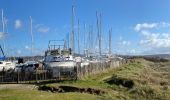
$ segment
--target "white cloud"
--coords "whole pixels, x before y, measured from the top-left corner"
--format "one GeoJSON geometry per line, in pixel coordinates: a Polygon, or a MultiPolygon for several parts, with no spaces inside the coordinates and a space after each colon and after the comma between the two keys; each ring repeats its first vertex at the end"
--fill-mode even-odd
{"type": "Polygon", "coordinates": [[[42,24],[38,24],[34,27],[36,28],[38,32],[43,33],[48,33],[50,30],[50,28],[42,24]]]}
{"type": "Polygon", "coordinates": [[[156,23],[145,23],[141,24],[137,24],[134,28],[134,30],[138,32],[139,31],[140,31],[144,29],[151,29],[157,27],[158,24],[156,23]]]}
{"type": "Polygon", "coordinates": [[[22,27],[22,21],[18,19],[16,20],[15,21],[15,28],[18,29],[22,27]]]}
{"type": "Polygon", "coordinates": [[[158,23],[146,24],[147,23],[143,24],[137,24],[135,28],[136,28],[135,31],[139,32],[141,35],[142,33],[143,39],[141,39],[139,43],[142,45],[153,48],[157,49],[160,48],[170,48],[170,33],[155,33],[150,31],[152,30],[148,30],[152,28],[153,29],[157,28],[161,29],[166,27],[170,27],[170,23],[160,22],[162,23],[158,23]]]}
{"type": "Polygon", "coordinates": [[[148,31],[143,30],[140,32],[144,37],[144,39],[140,40],[140,44],[143,45],[148,46],[154,48],[170,48],[170,33],[155,33],[148,31]]]}
{"type": "Polygon", "coordinates": [[[31,50],[31,49],[27,44],[25,47],[26,50],[31,50]]]}
{"type": "Polygon", "coordinates": [[[130,45],[132,43],[129,41],[122,41],[122,45],[130,45]]]}
{"type": "Polygon", "coordinates": [[[161,28],[165,28],[170,27],[170,23],[166,22],[160,22],[158,23],[146,23],[136,24],[134,28],[135,31],[138,32],[144,30],[155,29],[156,28],[160,29],[161,28]]]}
{"type": "Polygon", "coordinates": [[[149,40],[149,38],[147,39],[141,40],[140,43],[141,44],[145,46],[148,46],[156,49],[159,48],[170,48],[170,36],[169,35],[166,37],[165,37],[162,35],[156,36],[152,35],[151,35],[149,40]]]}
{"type": "MultiPolygon", "coordinates": [[[[148,53],[165,53],[165,51],[168,52],[166,51],[170,49],[170,33],[166,32],[168,33],[159,32],[163,30],[165,31],[167,31],[163,29],[165,28],[169,28],[170,27],[170,23],[162,22],[159,23],[154,23],[146,24],[148,23],[142,24],[137,24],[134,29],[136,29],[134,30],[142,35],[142,38],[139,43],[141,46],[141,47],[145,48],[149,48],[148,51],[148,53]],[[153,30],[150,30],[151,29],[153,30]],[[155,32],[156,31],[158,32],[155,32]]],[[[147,49],[146,51],[143,52],[147,53],[147,49]]]]}
{"type": "Polygon", "coordinates": [[[136,50],[134,49],[132,49],[128,51],[130,52],[128,53],[132,54],[136,54],[136,50]]]}
{"type": "Polygon", "coordinates": [[[170,27],[170,23],[165,22],[161,22],[157,25],[160,25],[157,27],[163,27],[161,28],[170,27]]]}
{"type": "Polygon", "coordinates": [[[49,32],[50,28],[48,27],[40,27],[36,30],[41,33],[45,33],[49,32]]]}
{"type": "Polygon", "coordinates": [[[121,40],[119,43],[120,46],[128,46],[132,43],[129,41],[121,40]]]}

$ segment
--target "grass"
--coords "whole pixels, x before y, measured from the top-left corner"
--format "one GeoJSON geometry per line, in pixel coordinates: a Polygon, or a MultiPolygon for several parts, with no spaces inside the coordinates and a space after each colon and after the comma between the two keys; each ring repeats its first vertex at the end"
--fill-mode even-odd
{"type": "Polygon", "coordinates": [[[55,94],[50,92],[46,92],[34,90],[1,90],[0,93],[0,100],[62,100],[60,99],[65,100],[88,100],[86,99],[93,100],[98,100],[102,99],[102,97],[94,95],[92,95],[84,93],[65,93],[61,94],[59,93],[55,93],[55,94]]]}
{"type": "MultiPolygon", "coordinates": [[[[72,92],[62,93],[56,93],[46,92],[35,90],[11,89],[0,90],[0,100],[47,100],[45,99],[54,100],[60,99],[65,100],[117,100],[156,100],[154,99],[161,100],[168,100],[170,97],[169,81],[167,77],[166,79],[163,74],[158,72],[162,72],[162,70],[158,70],[158,68],[154,66],[158,65],[166,67],[164,66],[169,66],[170,62],[168,63],[156,63],[149,61],[148,61],[141,58],[139,59],[132,59],[132,61],[131,62],[126,64],[121,67],[103,72],[95,75],[91,75],[81,80],[73,81],[66,81],[48,84],[43,84],[50,87],[53,87],[62,85],[79,87],[84,88],[92,88],[99,89],[103,91],[107,91],[107,93],[102,95],[96,95],[85,93],[72,92]],[[123,84],[129,80],[133,82],[134,82],[134,86],[130,88],[125,87],[123,84]],[[107,83],[108,80],[113,80],[114,84],[107,83]],[[115,81],[118,80],[120,81],[115,81]]],[[[163,71],[165,71],[170,72],[170,70],[167,70],[163,69],[163,71]]]]}

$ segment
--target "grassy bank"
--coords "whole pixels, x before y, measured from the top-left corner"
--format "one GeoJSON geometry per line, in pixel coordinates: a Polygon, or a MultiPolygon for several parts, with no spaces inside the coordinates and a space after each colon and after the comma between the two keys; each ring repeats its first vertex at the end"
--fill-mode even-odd
{"type": "Polygon", "coordinates": [[[48,90],[44,91],[42,90],[40,91],[36,89],[35,90],[21,89],[6,89],[0,90],[0,99],[7,100],[13,99],[20,100],[26,99],[33,100],[44,100],[48,99],[53,100],[53,99],[72,100],[101,100],[134,100],[132,99],[139,100],[156,100],[154,99],[163,100],[168,100],[170,97],[169,80],[168,75],[164,75],[170,71],[168,66],[170,62],[157,62],[157,63],[145,60],[141,58],[139,59],[134,59],[130,60],[127,64],[122,66],[122,67],[111,70],[108,70],[95,75],[91,75],[81,80],[73,81],[66,81],[54,83],[50,83],[41,85],[41,87],[44,86],[49,87],[49,89],[60,89],[62,90],[53,91],[55,92],[48,90]],[[95,91],[104,91],[103,94],[97,94],[92,92],[95,91]],[[69,90],[61,88],[58,87],[65,86],[70,89],[69,90]],[[157,69],[163,66],[165,68],[157,69]],[[84,91],[82,92],[79,91],[83,89],[84,91]],[[72,88],[74,90],[70,91],[72,88]],[[166,70],[164,69],[167,68],[166,70]]]}

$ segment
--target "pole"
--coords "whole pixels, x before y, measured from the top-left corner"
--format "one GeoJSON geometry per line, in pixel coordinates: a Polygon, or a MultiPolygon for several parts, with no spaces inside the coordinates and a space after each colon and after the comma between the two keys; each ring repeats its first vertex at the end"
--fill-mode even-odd
{"type": "Polygon", "coordinates": [[[31,54],[33,57],[33,39],[32,26],[32,17],[30,15],[30,28],[31,40],[31,54]]]}
{"type": "Polygon", "coordinates": [[[72,55],[74,55],[74,6],[72,6],[72,26],[71,39],[71,43],[70,41],[72,50],[72,55]]]}
{"type": "Polygon", "coordinates": [[[80,32],[79,19],[78,21],[78,52],[80,55],[80,45],[79,41],[80,42],[79,40],[80,36],[79,38],[80,32]]]}
{"type": "Polygon", "coordinates": [[[2,10],[2,22],[3,34],[5,30],[4,21],[4,17],[3,8],[2,10]]]}
{"type": "Polygon", "coordinates": [[[112,42],[111,44],[112,40],[112,27],[109,31],[109,55],[111,55],[112,51],[111,52],[112,46],[112,42]]]}
{"type": "MultiPolygon", "coordinates": [[[[4,13],[2,8],[2,26],[3,30],[2,31],[4,35],[5,33],[5,28],[4,17],[4,13]]],[[[5,42],[6,41],[2,40],[3,44],[3,48],[5,51],[5,42]]]]}
{"type": "Polygon", "coordinates": [[[98,30],[100,30],[99,37],[99,51],[101,57],[101,37],[102,31],[102,27],[101,22],[102,24],[101,19],[101,13],[100,16],[100,20],[99,25],[100,29],[98,30]]]}

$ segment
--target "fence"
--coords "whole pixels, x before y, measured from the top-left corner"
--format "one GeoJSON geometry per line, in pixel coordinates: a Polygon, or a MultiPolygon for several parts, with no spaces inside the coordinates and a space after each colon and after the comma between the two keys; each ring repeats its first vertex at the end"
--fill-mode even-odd
{"type": "Polygon", "coordinates": [[[94,62],[90,62],[89,65],[80,66],[82,65],[80,64],[78,64],[77,69],[77,75],[78,79],[84,78],[85,77],[89,75],[96,74],[106,70],[115,68],[119,67],[123,64],[127,62],[125,60],[113,59],[115,60],[107,61],[94,62]]]}
{"type": "Polygon", "coordinates": [[[41,80],[53,79],[52,78],[50,74],[47,70],[36,70],[32,72],[27,72],[23,70],[19,72],[11,71],[1,71],[0,74],[0,83],[26,83],[35,82],[41,80]]]}
{"type": "Polygon", "coordinates": [[[1,71],[0,74],[0,83],[12,83],[10,82],[17,83],[25,83],[36,82],[41,81],[54,79],[57,80],[72,80],[81,79],[89,75],[97,74],[98,73],[106,70],[115,68],[120,66],[125,63],[126,63],[125,60],[116,59],[112,59],[114,60],[106,61],[90,62],[90,63],[86,65],[82,65],[81,63],[77,63],[77,65],[78,66],[74,67],[74,72],[60,72],[60,76],[58,77],[52,77],[52,73],[51,70],[37,69],[33,71],[28,71],[22,70],[18,72],[14,71],[1,71]]]}

